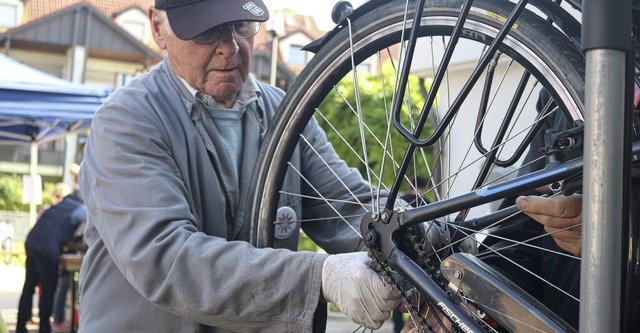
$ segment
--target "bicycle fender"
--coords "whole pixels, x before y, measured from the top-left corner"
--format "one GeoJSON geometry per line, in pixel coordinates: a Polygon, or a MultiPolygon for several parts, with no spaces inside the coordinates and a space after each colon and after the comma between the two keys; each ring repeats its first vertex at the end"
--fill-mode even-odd
{"type": "Polygon", "coordinates": [[[376,7],[377,7],[387,2],[389,0],[370,0],[355,9],[354,12],[342,21],[336,25],[333,29],[318,39],[310,43],[302,48],[303,51],[311,52],[315,54],[322,48],[322,46],[336,34],[343,29],[349,25],[346,23],[347,19],[354,20],[376,7]]]}
{"type": "MultiPolygon", "coordinates": [[[[581,44],[581,26],[580,22],[559,5],[551,0],[531,0],[530,4],[535,7],[552,20],[567,37],[576,48],[580,50],[581,44]]],[[[323,46],[330,39],[336,34],[347,26],[346,22],[347,18],[351,20],[355,20],[360,17],[365,13],[387,2],[386,0],[370,0],[354,10],[354,12],[337,25],[330,31],[320,38],[303,47],[302,50],[314,53],[317,53],[323,46]]],[[[581,0],[573,0],[569,3],[575,8],[581,11],[581,0]]]]}
{"type": "Polygon", "coordinates": [[[456,253],[442,261],[441,270],[443,277],[449,281],[448,289],[453,293],[461,293],[466,298],[479,305],[483,311],[499,322],[510,332],[526,332],[530,331],[549,332],[567,332],[576,333],[577,331],[558,316],[533,297],[485,263],[471,254],[465,253],[456,253]]]}
{"type": "MultiPolygon", "coordinates": [[[[567,37],[576,48],[580,51],[581,45],[581,23],[574,17],[557,3],[551,0],[531,0],[530,4],[540,10],[545,15],[552,20],[567,37]]],[[[571,5],[576,9],[580,11],[582,10],[581,1],[570,1],[571,5]]]]}

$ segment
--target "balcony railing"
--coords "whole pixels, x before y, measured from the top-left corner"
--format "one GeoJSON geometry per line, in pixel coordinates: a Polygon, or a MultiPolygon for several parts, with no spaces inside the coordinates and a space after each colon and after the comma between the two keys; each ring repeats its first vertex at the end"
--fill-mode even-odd
{"type": "MultiPolygon", "coordinates": [[[[4,145],[0,147],[0,164],[9,163],[13,165],[18,164],[30,164],[30,146],[20,146],[4,145]]],[[[64,151],[58,151],[43,149],[45,147],[41,147],[38,151],[38,166],[53,166],[58,167],[64,164],[64,151]]],[[[10,172],[10,170],[0,170],[0,172],[10,172]]]]}

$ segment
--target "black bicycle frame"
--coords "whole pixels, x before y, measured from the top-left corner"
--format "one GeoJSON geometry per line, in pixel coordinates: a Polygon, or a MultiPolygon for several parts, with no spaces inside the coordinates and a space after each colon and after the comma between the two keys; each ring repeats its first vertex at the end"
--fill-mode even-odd
{"type": "MultiPolygon", "coordinates": [[[[491,61],[500,44],[504,39],[519,16],[529,2],[528,0],[520,0],[486,52],[473,73],[433,134],[427,140],[421,140],[420,136],[430,113],[439,87],[444,77],[445,71],[450,60],[473,2],[473,0],[467,0],[464,4],[441,63],[436,74],[428,96],[419,117],[416,127],[412,132],[405,128],[400,119],[405,84],[408,80],[410,74],[411,62],[414,53],[425,0],[418,0],[413,22],[409,34],[407,50],[405,54],[397,91],[392,106],[394,126],[410,143],[399,167],[398,175],[390,189],[390,196],[385,207],[385,211],[388,215],[392,212],[395,199],[401,188],[403,179],[411,163],[411,158],[416,148],[430,146],[436,143],[438,139],[458,112],[461,105],[469,93],[491,61]]],[[[556,3],[548,0],[531,0],[531,4],[545,13],[551,21],[557,24],[575,45],[580,43],[580,24],[556,3]]],[[[488,165],[492,162],[489,158],[484,167],[484,172],[479,175],[474,187],[480,186],[488,175],[488,165]]],[[[581,9],[581,4],[579,0],[569,1],[576,9],[581,9]]]]}
{"type": "MultiPolygon", "coordinates": [[[[528,190],[553,183],[562,181],[580,174],[584,165],[582,157],[570,161],[548,165],[545,169],[479,189],[457,197],[436,202],[403,212],[394,212],[384,220],[377,215],[365,216],[361,224],[361,232],[367,242],[376,243],[376,249],[387,264],[397,271],[423,294],[429,302],[438,306],[445,315],[462,330],[469,327],[474,327],[474,322],[460,319],[462,315],[438,284],[428,277],[419,266],[400,251],[394,239],[394,233],[402,227],[432,221],[444,216],[521,193],[528,190]]],[[[512,206],[480,218],[467,221],[457,221],[461,229],[468,229],[480,230],[516,212],[516,208],[512,206]]],[[[640,142],[634,142],[632,151],[634,155],[640,154],[640,142]]]]}

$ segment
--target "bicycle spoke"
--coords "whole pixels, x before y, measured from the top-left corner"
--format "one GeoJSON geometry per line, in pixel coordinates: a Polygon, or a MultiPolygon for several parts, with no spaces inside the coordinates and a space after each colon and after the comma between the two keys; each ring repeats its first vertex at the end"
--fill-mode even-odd
{"type": "MultiPolygon", "coordinates": [[[[288,163],[290,168],[296,172],[319,196],[325,203],[329,204],[329,200],[325,198],[322,195],[314,186],[309,180],[305,178],[303,174],[293,165],[290,163],[288,163]]],[[[336,217],[341,219],[361,240],[362,236],[358,230],[342,215],[331,205],[329,205],[333,211],[336,215],[336,217]]]]}
{"type": "MultiPolygon", "coordinates": [[[[523,220],[523,216],[495,212],[500,205],[512,205],[511,193],[495,201],[473,207],[463,205],[443,209],[448,213],[431,221],[403,223],[402,218],[421,214],[400,215],[415,205],[432,203],[444,207],[460,198],[504,187],[491,185],[531,172],[546,162],[544,156],[537,156],[538,135],[558,119],[579,120],[581,101],[580,62],[565,54],[561,43],[540,47],[536,42],[557,34],[548,22],[524,12],[526,1],[506,2],[498,8],[490,5],[502,0],[428,0],[420,20],[412,0],[390,0],[370,5],[394,10],[387,15],[371,16],[363,10],[362,17],[346,18],[300,78],[277,121],[281,124],[264,155],[270,162],[260,164],[260,184],[267,196],[258,200],[252,206],[258,220],[272,223],[280,201],[302,203],[301,214],[294,222],[313,230],[314,224],[333,223],[363,244],[358,223],[369,223],[369,219],[397,218],[399,228],[391,237],[401,251],[422,268],[431,281],[443,288],[447,285],[439,271],[441,261],[464,248],[474,250],[479,242],[496,241],[494,248],[481,248],[478,258],[498,258],[548,290],[554,290],[553,281],[502,253],[517,250],[548,251],[542,244],[550,234],[524,236],[514,239],[493,232],[514,220],[523,220]],[[307,125],[322,127],[330,145],[349,168],[357,168],[368,185],[350,189],[353,179],[344,177],[332,158],[326,159],[323,150],[314,147],[318,139],[304,134],[307,125]],[[279,187],[284,181],[280,178],[282,165],[288,165],[287,177],[299,180],[302,191],[279,187]],[[483,222],[498,214],[497,220],[477,231],[460,224],[463,220],[483,222]],[[420,23],[415,47],[419,53],[410,58],[414,23],[420,23]],[[318,161],[311,167],[300,163],[299,155],[291,155],[291,145],[307,159],[318,161]],[[549,91],[549,101],[536,103],[542,90],[549,91]],[[426,177],[427,189],[417,188],[418,177],[426,177]],[[414,60],[409,77],[402,74],[414,60]],[[411,192],[406,201],[397,199],[406,192],[411,192]],[[426,242],[425,237],[437,237],[433,242],[426,242]],[[312,208],[306,215],[305,206],[312,208]]],[[[411,300],[410,320],[418,327],[425,325],[425,316],[418,313],[420,304],[439,304],[422,288],[411,300]]],[[[470,301],[460,296],[457,308],[476,320],[485,331],[494,332],[475,311],[470,301]]],[[[379,265],[387,267],[388,262],[372,253],[379,265]]],[[[328,253],[333,253],[332,244],[322,241],[328,253]]],[[[545,253],[573,260],[561,253],[545,253]]],[[[491,309],[493,304],[481,304],[480,308],[491,309]]],[[[557,291],[572,299],[571,292],[557,291]]],[[[514,317],[512,313],[505,313],[504,318],[514,317]]]]}

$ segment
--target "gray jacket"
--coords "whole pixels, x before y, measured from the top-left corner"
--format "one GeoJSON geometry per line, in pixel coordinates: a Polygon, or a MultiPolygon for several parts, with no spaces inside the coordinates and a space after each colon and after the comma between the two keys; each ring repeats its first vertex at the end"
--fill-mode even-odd
{"type": "MultiPolygon", "coordinates": [[[[245,221],[242,215],[245,195],[262,138],[284,93],[278,89],[257,82],[261,94],[256,105],[248,109],[245,115],[244,161],[239,182],[228,181],[235,176],[223,151],[222,141],[206,109],[189,94],[166,61],[112,94],[95,115],[80,174],[81,189],[89,212],[84,236],[89,246],[80,273],[80,330],[87,332],[311,332],[313,317],[319,299],[323,254],[294,252],[284,249],[257,249],[247,243],[250,221],[245,221]]],[[[358,237],[344,222],[332,221],[320,224],[303,223],[303,229],[330,253],[358,250],[358,237]]],[[[317,124],[311,123],[305,134],[327,161],[338,166],[338,173],[355,193],[368,193],[368,187],[359,174],[348,168],[337,157],[317,124]]],[[[322,169],[312,151],[300,145],[293,161],[314,184],[335,197],[344,191],[333,175],[322,169]]],[[[333,213],[323,205],[303,207],[299,199],[283,197],[283,201],[306,219],[333,213]]],[[[285,187],[294,194],[306,191],[299,177],[288,177],[285,187]]],[[[295,250],[299,226],[281,242],[282,246],[295,250]]]]}

